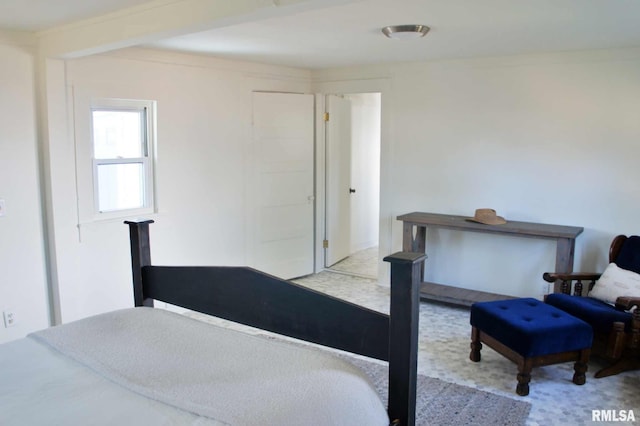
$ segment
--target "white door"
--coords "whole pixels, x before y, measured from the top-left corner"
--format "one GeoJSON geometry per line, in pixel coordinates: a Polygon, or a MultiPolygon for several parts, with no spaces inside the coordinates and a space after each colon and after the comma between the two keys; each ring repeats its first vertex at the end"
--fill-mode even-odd
{"type": "Polygon", "coordinates": [[[253,92],[253,143],[254,173],[250,193],[254,206],[253,225],[253,262],[256,268],[284,279],[299,277],[313,273],[314,248],[314,95],[253,92]]]}
{"type": "Polygon", "coordinates": [[[325,267],[329,267],[349,256],[351,247],[351,231],[350,227],[351,221],[350,199],[351,195],[351,105],[349,99],[342,96],[326,95],[326,110],[328,114],[328,121],[325,121],[326,147],[326,237],[325,267]]]}

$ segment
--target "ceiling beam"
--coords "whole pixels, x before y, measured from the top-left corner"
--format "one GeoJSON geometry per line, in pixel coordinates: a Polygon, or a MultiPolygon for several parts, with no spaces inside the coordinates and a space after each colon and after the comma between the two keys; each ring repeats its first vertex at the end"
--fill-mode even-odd
{"type": "Polygon", "coordinates": [[[0,44],[14,45],[21,46],[35,47],[36,43],[36,39],[34,35],[30,32],[22,31],[4,30],[0,29],[0,44]]]}
{"type": "Polygon", "coordinates": [[[362,0],[156,0],[148,3],[57,27],[36,33],[40,53],[46,57],[59,58],[74,58],[147,43],[165,38],[178,36],[249,21],[290,14],[302,11],[348,3],[362,0]]]}

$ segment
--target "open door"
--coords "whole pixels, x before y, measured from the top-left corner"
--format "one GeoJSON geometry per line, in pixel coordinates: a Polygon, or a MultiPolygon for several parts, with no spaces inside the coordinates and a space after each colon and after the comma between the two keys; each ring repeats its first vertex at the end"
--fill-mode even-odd
{"type": "Polygon", "coordinates": [[[253,241],[252,248],[253,266],[260,270],[284,279],[289,279],[314,273],[314,95],[303,94],[253,92],[253,157],[254,170],[249,192],[253,211],[252,217],[253,241]]]}
{"type": "Polygon", "coordinates": [[[353,189],[351,185],[351,103],[347,97],[335,95],[326,95],[326,110],[328,114],[325,118],[326,151],[326,208],[325,267],[330,267],[350,255],[351,247],[351,211],[350,200],[353,189]]]}

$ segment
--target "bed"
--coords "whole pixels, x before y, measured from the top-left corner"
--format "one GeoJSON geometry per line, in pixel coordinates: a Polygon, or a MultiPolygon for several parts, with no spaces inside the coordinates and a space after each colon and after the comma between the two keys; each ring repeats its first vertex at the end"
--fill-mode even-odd
{"type": "Polygon", "coordinates": [[[62,424],[303,425],[310,424],[413,425],[415,416],[419,281],[424,254],[398,253],[385,258],[392,266],[390,315],[382,314],[245,267],[152,266],[148,232],[151,220],[124,222],[129,226],[135,307],[95,316],[30,334],[26,338],[0,345],[0,424],[62,424]],[[313,343],[389,362],[389,403],[382,402],[366,376],[353,365],[325,351],[306,345],[296,345],[211,325],[162,309],[153,309],[155,300],[313,343]]]}

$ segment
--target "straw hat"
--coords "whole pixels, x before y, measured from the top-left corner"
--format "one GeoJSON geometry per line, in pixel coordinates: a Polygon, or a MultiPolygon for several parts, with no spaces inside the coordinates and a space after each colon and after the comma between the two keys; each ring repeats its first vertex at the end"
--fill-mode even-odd
{"type": "Polygon", "coordinates": [[[506,220],[502,217],[498,216],[497,215],[495,210],[486,208],[476,209],[474,217],[467,220],[484,224],[492,225],[505,224],[506,220]]]}

